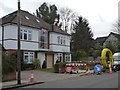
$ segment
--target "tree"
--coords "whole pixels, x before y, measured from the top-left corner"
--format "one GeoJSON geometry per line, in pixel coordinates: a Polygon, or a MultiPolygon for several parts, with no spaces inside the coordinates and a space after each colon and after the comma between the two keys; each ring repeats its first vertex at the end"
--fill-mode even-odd
{"type": "Polygon", "coordinates": [[[66,31],[70,30],[70,32],[73,28],[74,21],[76,18],[76,13],[71,10],[68,8],[62,8],[61,7],[60,12],[61,25],[62,27],[61,26],[62,30],[66,31]]]}
{"type": "MultiPolygon", "coordinates": [[[[116,32],[120,35],[120,19],[113,24],[113,29],[112,30],[116,32]]],[[[117,44],[117,51],[120,51],[120,36],[119,36],[117,44]]]]}
{"type": "Polygon", "coordinates": [[[118,47],[117,44],[111,42],[107,42],[105,46],[105,47],[110,49],[112,52],[113,53],[117,52],[118,51],[118,47]]]}
{"type": "Polygon", "coordinates": [[[116,21],[113,25],[113,29],[111,29],[119,34],[120,34],[120,20],[116,21]]]}
{"type": "Polygon", "coordinates": [[[85,51],[87,53],[88,53],[90,49],[93,45],[92,46],[93,42],[93,34],[89,26],[89,25],[88,21],[84,18],[80,16],[81,17],[77,17],[79,18],[75,21],[74,28],[75,33],[72,33],[71,48],[72,52],[85,51]]]}
{"type": "Polygon", "coordinates": [[[56,25],[57,26],[59,22],[59,17],[60,17],[58,13],[57,15],[57,10],[58,10],[56,6],[54,4],[49,6],[48,7],[47,3],[44,2],[36,11],[36,13],[37,17],[38,17],[42,19],[48,23],[54,25],[56,25]]]}
{"type": "Polygon", "coordinates": [[[100,56],[101,56],[101,53],[103,49],[103,46],[99,44],[101,43],[96,43],[94,46],[94,49],[92,53],[93,58],[95,59],[100,56]]]}

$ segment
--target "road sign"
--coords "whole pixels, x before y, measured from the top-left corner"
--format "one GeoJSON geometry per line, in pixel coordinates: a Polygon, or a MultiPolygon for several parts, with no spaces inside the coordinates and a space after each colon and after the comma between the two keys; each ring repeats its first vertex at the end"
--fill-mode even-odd
{"type": "Polygon", "coordinates": [[[96,66],[95,64],[94,71],[96,72],[100,72],[102,68],[103,67],[99,64],[97,64],[96,66]]]}

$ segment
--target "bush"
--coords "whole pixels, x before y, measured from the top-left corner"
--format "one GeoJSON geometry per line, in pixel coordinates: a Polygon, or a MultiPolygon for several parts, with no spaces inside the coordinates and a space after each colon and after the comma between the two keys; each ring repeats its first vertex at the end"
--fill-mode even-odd
{"type": "Polygon", "coordinates": [[[17,71],[16,70],[16,60],[15,59],[17,58],[10,56],[12,55],[7,55],[3,53],[2,60],[2,73],[3,75],[13,72],[17,71]]]}
{"type": "Polygon", "coordinates": [[[39,59],[35,59],[34,62],[34,69],[35,69],[39,70],[40,68],[40,63],[39,59]]]}
{"type": "Polygon", "coordinates": [[[62,62],[58,62],[60,63],[56,63],[54,66],[54,69],[55,73],[64,73],[65,71],[65,67],[66,63],[62,62]]]}
{"type": "Polygon", "coordinates": [[[35,66],[34,65],[33,63],[29,63],[31,64],[23,62],[21,68],[22,66],[22,70],[33,70],[35,66]]]}
{"type": "Polygon", "coordinates": [[[6,81],[15,80],[16,78],[16,57],[13,56],[15,55],[6,55],[3,51],[2,58],[2,81],[6,81]]]}
{"type": "Polygon", "coordinates": [[[59,63],[57,63],[54,65],[54,69],[55,73],[58,73],[59,71],[59,63]]]}

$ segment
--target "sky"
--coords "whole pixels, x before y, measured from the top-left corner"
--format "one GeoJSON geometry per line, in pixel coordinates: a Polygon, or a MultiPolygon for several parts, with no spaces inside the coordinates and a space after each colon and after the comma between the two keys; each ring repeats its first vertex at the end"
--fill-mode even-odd
{"type": "MultiPolygon", "coordinates": [[[[56,5],[58,9],[65,7],[72,9],[75,13],[76,11],[78,15],[83,17],[87,19],[90,25],[88,26],[90,26],[92,31],[94,35],[94,38],[99,37],[107,36],[111,31],[114,31],[112,30],[113,26],[113,22],[114,23],[117,21],[118,17],[118,4],[119,0],[20,0],[21,2],[21,9],[29,12],[33,14],[36,10],[43,2],[47,2],[49,5],[54,4],[56,5]]],[[[19,0],[0,0],[0,18],[16,10],[17,10],[17,1],[19,0]]]]}

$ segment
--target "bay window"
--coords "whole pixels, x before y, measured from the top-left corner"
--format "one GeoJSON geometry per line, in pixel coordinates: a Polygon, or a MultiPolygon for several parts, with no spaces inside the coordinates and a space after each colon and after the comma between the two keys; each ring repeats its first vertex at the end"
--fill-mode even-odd
{"type": "Polygon", "coordinates": [[[37,47],[44,49],[44,48],[47,49],[48,47],[48,31],[43,29],[39,31],[39,46],[37,47]]]}

